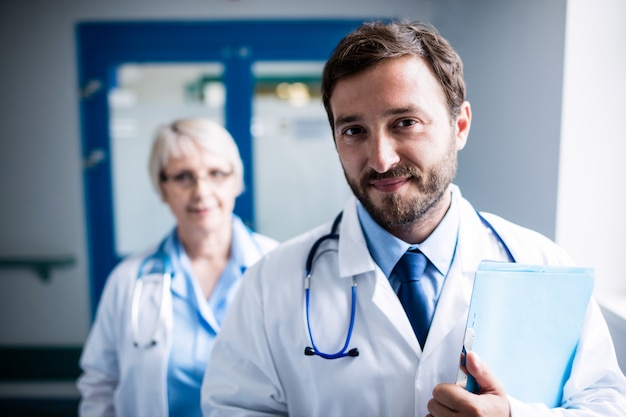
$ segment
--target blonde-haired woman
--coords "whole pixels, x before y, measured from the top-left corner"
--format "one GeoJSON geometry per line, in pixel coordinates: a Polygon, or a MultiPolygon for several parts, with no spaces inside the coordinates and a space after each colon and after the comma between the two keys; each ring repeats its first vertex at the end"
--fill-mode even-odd
{"type": "Polygon", "coordinates": [[[275,240],[250,231],[233,212],[236,197],[244,190],[243,167],[237,146],[230,134],[221,125],[206,119],[182,119],[160,129],[153,143],[149,166],[150,175],[155,188],[176,218],[177,225],[160,244],[143,253],[129,257],[116,267],[107,280],[94,323],[84,348],[80,363],[83,373],[77,383],[81,396],[79,411],[81,416],[187,416],[200,416],[200,389],[211,348],[244,271],[278,244],[275,240]]]}

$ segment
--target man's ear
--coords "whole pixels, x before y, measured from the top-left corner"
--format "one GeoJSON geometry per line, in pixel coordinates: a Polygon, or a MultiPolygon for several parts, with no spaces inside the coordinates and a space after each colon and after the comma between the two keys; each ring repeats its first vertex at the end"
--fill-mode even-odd
{"type": "Polygon", "coordinates": [[[457,150],[461,150],[465,147],[469,133],[471,125],[471,109],[469,101],[465,101],[461,106],[458,114],[455,121],[454,125],[455,133],[455,137],[457,145],[457,150]]]}

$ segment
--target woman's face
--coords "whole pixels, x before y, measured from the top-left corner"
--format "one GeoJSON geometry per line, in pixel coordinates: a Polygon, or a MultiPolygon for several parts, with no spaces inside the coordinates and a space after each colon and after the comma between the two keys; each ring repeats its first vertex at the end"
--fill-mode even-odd
{"type": "Polygon", "coordinates": [[[203,232],[207,234],[215,231],[222,227],[230,227],[231,220],[236,198],[240,191],[239,184],[233,172],[233,168],[229,161],[203,148],[195,143],[195,151],[189,155],[170,158],[163,170],[166,180],[161,182],[163,199],[169,206],[177,221],[179,232],[185,234],[203,232]]]}

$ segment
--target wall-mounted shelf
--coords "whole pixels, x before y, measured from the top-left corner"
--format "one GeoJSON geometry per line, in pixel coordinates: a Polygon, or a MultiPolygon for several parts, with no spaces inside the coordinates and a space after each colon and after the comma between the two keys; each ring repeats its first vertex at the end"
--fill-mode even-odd
{"type": "Polygon", "coordinates": [[[58,256],[44,256],[40,257],[34,256],[0,256],[0,268],[25,268],[34,270],[38,276],[43,281],[49,281],[51,274],[51,270],[54,268],[71,266],[75,264],[75,257],[68,255],[62,255],[58,256]]]}

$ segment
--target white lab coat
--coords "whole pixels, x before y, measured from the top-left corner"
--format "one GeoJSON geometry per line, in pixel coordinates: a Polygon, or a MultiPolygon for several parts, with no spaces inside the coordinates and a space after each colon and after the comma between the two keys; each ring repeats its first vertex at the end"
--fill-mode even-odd
{"type": "MultiPolygon", "coordinates": [[[[386,278],[370,256],[359,222],[354,198],[345,205],[338,243],[332,242],[322,245],[318,253],[323,253],[325,248],[338,248],[338,253],[334,251],[319,255],[311,282],[311,325],[316,345],[323,352],[338,352],[344,344],[350,316],[350,287],[353,275],[358,282],[356,317],[350,348],[357,347],[361,356],[328,360],[315,356],[304,356],[304,348],[310,344],[305,315],[303,283],[306,257],[314,241],[331,229],[329,224],[296,238],[276,249],[249,270],[215,344],[202,387],[202,406],[204,416],[359,416],[422,417],[428,414],[427,404],[434,386],[443,382],[455,382],[475,270],[482,259],[507,260],[505,253],[490,229],[483,224],[472,207],[453,185],[453,196],[460,205],[461,214],[457,252],[440,297],[423,353],[401,304],[386,278]]],[[[591,303],[570,381],[565,384],[564,395],[568,406],[599,400],[588,407],[592,411],[584,416],[626,416],[626,380],[619,370],[607,327],[596,304],[591,303]],[[622,392],[609,389],[601,390],[603,386],[619,386],[622,392]]],[[[537,233],[513,224],[493,215],[485,215],[502,237],[518,262],[537,264],[571,264],[570,259],[552,242],[537,233]]],[[[523,405],[511,397],[512,417],[526,416],[563,415],[539,405],[523,405]]]]}
{"type": "MultiPolygon", "coordinates": [[[[143,253],[130,257],[116,267],[107,280],[93,325],[81,356],[80,365],[84,372],[76,384],[82,396],[78,413],[83,417],[117,416],[140,417],[166,417],[168,413],[166,374],[172,335],[172,307],[171,292],[165,299],[164,320],[159,320],[161,289],[161,276],[148,275],[145,280],[139,310],[139,340],[144,342],[150,339],[153,330],[152,323],[159,323],[156,335],[157,344],[149,348],[137,348],[133,346],[133,334],[131,326],[131,301],[140,263],[155,251],[156,247],[143,253]]],[[[238,240],[242,245],[245,266],[251,266],[265,253],[276,246],[277,242],[264,236],[247,231],[240,222],[234,222],[234,233],[238,233],[238,240]]],[[[230,290],[233,298],[238,285],[234,285],[230,290]]]]}

